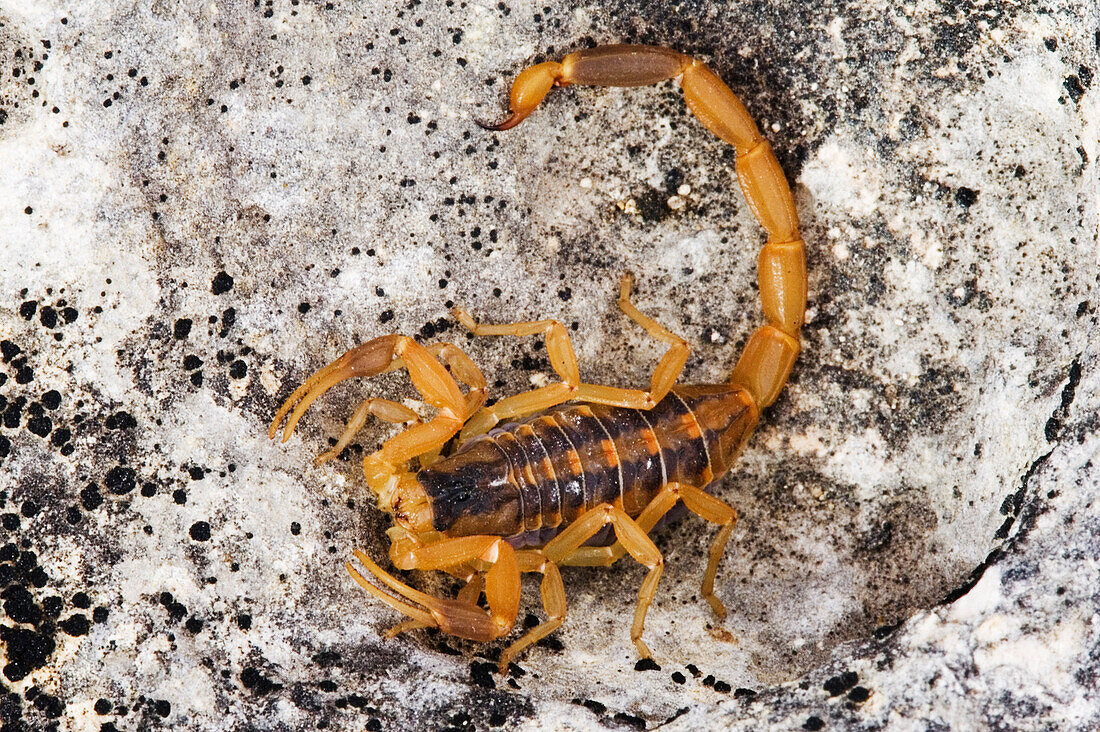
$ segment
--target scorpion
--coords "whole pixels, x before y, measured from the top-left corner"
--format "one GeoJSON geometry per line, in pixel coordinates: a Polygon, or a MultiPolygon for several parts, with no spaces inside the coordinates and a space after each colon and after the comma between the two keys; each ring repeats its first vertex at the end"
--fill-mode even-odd
{"type": "Polygon", "coordinates": [[[270,425],[269,436],[289,440],[307,407],[338,382],[404,369],[426,403],[438,411],[427,421],[401,402],[369,397],[357,408],[336,444],[317,458],[318,464],[337,457],[371,416],[406,427],[363,459],[364,478],[382,511],[392,514],[390,560],[400,570],[441,570],[465,582],[454,599],[427,595],[393,576],[360,550],[352,552],[375,582],[347,562],[348,573],[369,593],[409,618],[387,631],[387,638],[415,628],[430,628],[473,641],[488,642],[510,634],[520,609],[522,573],[541,574],[541,600],[547,617],[499,654],[501,674],[517,654],[562,626],[567,601],[559,566],[610,566],[627,554],[648,569],[640,588],[630,636],[641,658],[653,657],[641,636],[665,561],[648,533],[678,504],[717,527],[700,591],[720,619],[727,611],[714,592],[715,573],[738,516],[734,508],[705,490],[728,471],[756,426],[761,410],[775,402],[799,353],[807,290],[805,255],[792,194],[775,155],[740,100],[704,62],[668,48],[638,45],[610,45],[581,50],[522,70],[510,90],[510,116],[487,130],[510,130],[536,109],[553,86],[584,85],[634,87],[679,78],[687,105],[704,126],[736,150],[735,170],[745,198],[768,238],[758,258],[759,289],[766,322],[751,334],[726,384],[677,385],[690,351],[686,341],[641,312],[631,301],[632,276],[622,277],[618,303],[623,312],[668,348],[652,374],[648,390],[583,383],[567,329],[555,319],[486,325],[457,307],[451,312],[475,336],[543,336],[551,367],[560,381],[487,404],[486,380],[469,356],[452,343],[422,345],[408,335],[385,335],[356,346],[311,376],[283,403],[270,425]]]}

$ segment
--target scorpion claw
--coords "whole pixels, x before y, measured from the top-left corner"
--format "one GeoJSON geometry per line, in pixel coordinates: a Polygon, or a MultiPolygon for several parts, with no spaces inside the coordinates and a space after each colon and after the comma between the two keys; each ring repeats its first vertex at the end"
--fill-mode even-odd
{"type": "Polygon", "coordinates": [[[282,442],[289,440],[299,420],[311,404],[335,384],[353,377],[369,377],[382,373],[390,367],[395,359],[397,347],[403,336],[388,335],[371,340],[348,351],[331,363],[316,372],[292,393],[279,409],[269,427],[269,438],[275,438],[284,419],[290,414],[282,431],[282,442]]]}
{"type": "MultiPolygon", "coordinates": [[[[436,628],[446,633],[473,640],[485,642],[499,637],[501,633],[487,613],[476,605],[464,601],[439,598],[417,591],[388,573],[361,551],[355,550],[354,555],[369,571],[372,576],[401,597],[395,597],[369,581],[350,564],[346,562],[346,568],[356,582],[371,594],[425,627],[436,628]]],[[[406,629],[402,623],[399,628],[406,629]]]]}
{"type": "MultiPolygon", "coordinates": [[[[345,563],[346,569],[356,582],[371,594],[414,620],[433,628],[438,627],[430,612],[418,606],[385,592],[375,584],[370,582],[349,563],[345,563]]],[[[405,598],[426,605],[432,598],[411,588],[390,575],[360,550],[354,550],[354,555],[369,571],[372,576],[405,598]]]]}

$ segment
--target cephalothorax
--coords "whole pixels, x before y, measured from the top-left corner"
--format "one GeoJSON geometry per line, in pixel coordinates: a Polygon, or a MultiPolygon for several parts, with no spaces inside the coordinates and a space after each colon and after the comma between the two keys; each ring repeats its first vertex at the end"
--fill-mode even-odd
{"type": "Polygon", "coordinates": [[[806,298],[804,247],[790,190],[775,156],[740,101],[703,62],[659,47],[618,45],[593,48],[523,70],[511,89],[511,116],[489,129],[508,130],[530,114],[554,85],[639,86],[679,77],[689,107],[708,129],[737,149],[736,170],[745,198],[769,237],[759,256],[759,285],[767,322],[751,335],[727,385],[675,386],[690,349],[685,341],[640,312],[630,301],[631,279],[624,276],[618,301],[623,312],[670,347],[654,371],[648,391],[582,383],[566,328],[552,320],[485,326],[456,308],[455,317],[475,335],[544,335],[550,363],[562,381],[485,405],[486,381],[469,357],[452,343],[423,346],[407,336],[385,335],[352,349],[308,379],[282,404],[269,429],[274,438],[285,417],[284,442],[310,404],[337,382],[406,368],[415,387],[438,412],[426,423],[401,403],[373,397],[360,404],[335,447],[318,458],[319,463],[338,456],[371,414],[388,422],[412,424],[364,459],[365,482],[378,497],[379,508],[395,516],[390,556],[398,569],[443,570],[467,582],[454,600],[425,595],[389,574],[362,552],[354,553],[384,590],[348,564],[348,571],[370,593],[411,618],[389,633],[427,626],[465,638],[488,642],[511,632],[519,610],[521,573],[540,572],[542,598],[548,619],[516,640],[500,656],[501,671],[518,652],[557,629],[565,618],[566,600],[559,565],[609,566],[628,553],[650,570],[642,586],[630,636],[643,658],[651,655],[642,637],[645,617],[663,568],[662,556],[647,534],[677,504],[718,525],[701,591],[720,617],[726,610],[712,590],[717,566],[737,517],[733,508],[703,490],[728,470],[755,426],[761,410],[775,401],[797,356],[806,298]],[[609,527],[615,539],[610,546],[594,546],[609,527]],[[456,434],[458,447],[447,457],[440,453],[456,434]],[[477,605],[483,591],[488,610],[477,605]],[[408,468],[418,458],[420,471],[408,468]]]}

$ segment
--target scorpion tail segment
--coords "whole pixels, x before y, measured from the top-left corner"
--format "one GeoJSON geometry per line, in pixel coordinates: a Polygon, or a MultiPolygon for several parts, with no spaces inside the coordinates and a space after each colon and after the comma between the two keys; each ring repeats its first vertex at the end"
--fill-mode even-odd
{"type": "Polygon", "coordinates": [[[731,375],[730,382],[748,390],[756,404],[761,409],[771,405],[777,398],[787,380],[800,349],[799,339],[769,324],[760,327],[752,334],[731,375]]]}
{"type": "Polygon", "coordinates": [[[269,428],[269,437],[274,439],[285,417],[290,416],[283,431],[283,442],[288,441],[297,423],[310,404],[334,385],[349,378],[376,375],[386,370],[394,360],[396,348],[404,336],[388,335],[377,338],[353,348],[328,365],[319,370],[308,379],[282,404],[269,428]]]}
{"type": "Polygon", "coordinates": [[[640,45],[610,45],[578,51],[565,56],[560,63],[552,62],[541,63],[523,70],[514,83],[511,92],[510,116],[497,125],[480,124],[484,128],[496,131],[507,130],[516,125],[537,108],[552,86],[563,86],[572,84],[604,86],[639,86],[657,83],[684,73],[692,62],[690,58],[670,49],[640,45]]]}
{"type": "Polygon", "coordinates": [[[737,148],[739,152],[748,151],[763,141],[758,128],[742,102],[706,64],[694,59],[685,69],[682,78],[682,87],[687,105],[704,126],[721,139],[737,148]]]}
{"type": "Polygon", "coordinates": [[[510,129],[518,124],[537,108],[553,86],[560,83],[562,76],[562,64],[555,62],[545,62],[528,68],[519,74],[512,86],[510,97],[510,115],[503,121],[494,125],[478,122],[482,128],[493,131],[502,131],[510,129]]]}

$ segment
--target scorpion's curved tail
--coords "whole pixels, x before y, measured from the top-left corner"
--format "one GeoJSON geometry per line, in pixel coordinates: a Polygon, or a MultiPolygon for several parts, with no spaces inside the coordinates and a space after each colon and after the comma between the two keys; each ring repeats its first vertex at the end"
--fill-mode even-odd
{"type": "Polygon", "coordinates": [[[650,84],[680,76],[688,107],[710,131],[737,149],[736,169],[742,190],[753,213],[769,236],[759,256],[759,288],[767,322],[752,334],[731,375],[731,381],[747,390],[761,409],[773,403],[784,386],[800,348],[799,333],[804,319],[807,289],[804,244],[799,233],[797,215],[790,188],[775,155],[739,99],[719,77],[702,62],[666,48],[631,45],[611,45],[575,52],[564,57],[561,62],[547,62],[528,68],[518,76],[511,90],[511,115],[497,125],[481,125],[492,130],[510,129],[535,110],[552,87],[569,85],[634,86],[650,84]]]}

